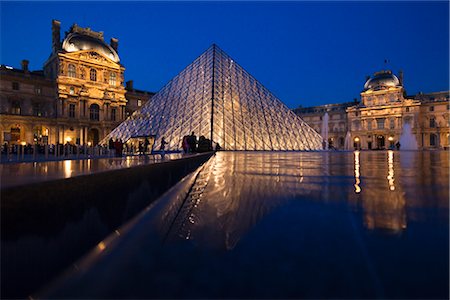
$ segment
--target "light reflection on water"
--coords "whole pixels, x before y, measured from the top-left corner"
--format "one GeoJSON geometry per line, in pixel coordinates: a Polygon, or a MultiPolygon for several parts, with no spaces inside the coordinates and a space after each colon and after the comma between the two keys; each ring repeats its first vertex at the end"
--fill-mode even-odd
{"type": "Polygon", "coordinates": [[[143,165],[182,158],[184,154],[178,153],[166,154],[163,160],[159,154],[142,156],[131,156],[116,158],[105,158],[89,159],[71,160],[27,163],[0,164],[1,187],[5,188],[46,181],[73,177],[90,174],[143,165]]]}
{"type": "Polygon", "coordinates": [[[448,234],[449,160],[446,152],[396,152],[392,151],[364,152],[219,152],[203,167],[184,202],[178,197],[166,199],[120,238],[127,237],[117,243],[101,264],[93,265],[77,284],[61,286],[63,291],[77,297],[122,295],[149,298],[402,298],[448,298],[448,234]],[[106,280],[101,274],[114,274],[106,280]]]}
{"type": "MultiPolygon", "coordinates": [[[[233,248],[241,237],[266,215],[278,207],[294,201],[315,201],[327,203],[340,203],[357,209],[362,215],[364,227],[371,230],[378,229],[400,232],[407,227],[407,209],[415,210],[428,205],[429,197],[417,198],[417,192],[432,189],[439,192],[439,197],[434,199],[436,208],[444,210],[448,205],[448,170],[444,167],[435,170],[433,186],[424,186],[416,183],[427,172],[424,170],[415,172],[414,176],[408,176],[413,170],[401,167],[396,157],[403,154],[392,151],[375,153],[354,151],[354,161],[349,162],[349,153],[295,153],[283,152],[261,153],[243,152],[231,153],[219,152],[209,163],[208,167],[202,172],[210,175],[209,181],[201,196],[203,201],[195,204],[189,212],[197,217],[194,223],[192,216],[184,219],[192,221],[180,225],[189,235],[189,239],[199,239],[206,244],[220,244],[224,239],[226,245],[233,248]],[[410,190],[407,196],[404,185],[410,190]],[[207,234],[210,230],[215,232],[211,235],[207,234]]],[[[448,165],[448,160],[444,154],[442,166],[448,165]]],[[[412,168],[419,167],[413,163],[412,168]]],[[[449,216],[441,212],[445,218],[449,216]]],[[[437,167],[430,164],[429,168],[437,167]]],[[[191,205],[188,200],[185,205],[191,205]]]]}

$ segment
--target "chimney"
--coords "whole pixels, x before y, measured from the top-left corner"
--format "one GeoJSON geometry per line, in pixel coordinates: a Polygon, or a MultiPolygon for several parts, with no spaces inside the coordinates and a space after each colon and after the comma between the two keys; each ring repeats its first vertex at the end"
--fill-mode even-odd
{"type": "Polygon", "coordinates": [[[114,38],[111,38],[110,42],[110,46],[116,51],[117,54],[118,52],[118,39],[114,38]]]}
{"type": "Polygon", "coordinates": [[[22,69],[25,73],[28,73],[29,71],[28,67],[29,63],[29,61],[27,60],[23,60],[21,61],[22,69]]]}
{"type": "Polygon", "coordinates": [[[130,80],[126,82],[126,89],[129,90],[133,90],[133,80],[130,80]]]}
{"type": "Polygon", "coordinates": [[[52,20],[52,47],[53,53],[54,53],[58,52],[61,48],[60,33],[60,21],[56,20],[52,20]]]}
{"type": "Polygon", "coordinates": [[[400,85],[403,86],[403,72],[401,69],[399,72],[399,77],[400,85]]]}

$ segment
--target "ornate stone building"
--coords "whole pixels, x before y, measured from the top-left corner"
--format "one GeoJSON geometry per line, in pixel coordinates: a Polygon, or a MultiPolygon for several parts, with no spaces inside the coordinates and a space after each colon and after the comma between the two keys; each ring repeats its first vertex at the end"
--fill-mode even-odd
{"type": "Polygon", "coordinates": [[[421,93],[413,96],[407,96],[402,81],[403,74],[400,72],[400,79],[389,71],[381,71],[368,78],[360,95],[361,99],[352,103],[335,104],[295,109],[294,111],[318,132],[322,131],[323,116],[328,112],[329,118],[328,126],[329,138],[329,144],[338,149],[345,149],[347,143],[349,148],[366,149],[386,149],[393,148],[400,139],[406,124],[411,128],[412,135],[417,143],[418,149],[449,148],[449,91],[426,94],[421,93]]]}
{"type": "Polygon", "coordinates": [[[30,71],[26,60],[22,61],[22,70],[1,65],[1,76],[0,95],[1,143],[57,143],[96,144],[131,113],[150,99],[153,93],[134,89],[131,81],[124,87],[124,67],[120,62],[117,39],[111,38],[109,45],[104,41],[103,32],[97,32],[74,25],[70,28],[61,43],[59,21],[52,20],[52,53],[45,63],[42,71],[30,71]]]}

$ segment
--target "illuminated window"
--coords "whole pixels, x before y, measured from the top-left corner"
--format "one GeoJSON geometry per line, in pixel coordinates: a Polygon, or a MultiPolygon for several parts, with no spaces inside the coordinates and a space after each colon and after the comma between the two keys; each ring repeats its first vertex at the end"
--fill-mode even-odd
{"type": "Polygon", "coordinates": [[[377,129],[384,129],[385,123],[385,119],[383,118],[379,119],[376,119],[377,123],[377,129]]]}
{"type": "Polygon", "coordinates": [[[70,95],[74,95],[75,91],[74,87],[70,87],[69,91],[70,95]]]}
{"type": "Polygon", "coordinates": [[[116,73],[112,72],[110,74],[109,83],[110,85],[115,86],[116,84],[116,73]]]}
{"type": "Polygon", "coordinates": [[[95,104],[92,104],[90,107],[90,120],[99,121],[99,105],[95,104]]]}
{"type": "Polygon", "coordinates": [[[69,104],[69,118],[75,118],[75,104],[69,104]]]}
{"type": "Polygon", "coordinates": [[[116,121],[116,108],[112,108],[111,111],[111,119],[112,121],[116,121]]]}
{"type": "Polygon", "coordinates": [[[90,80],[93,81],[97,81],[97,71],[95,69],[91,69],[90,72],[90,80]]]}
{"type": "Polygon", "coordinates": [[[41,95],[42,93],[42,88],[38,86],[36,86],[35,89],[35,94],[37,95],[41,95]]]}
{"type": "Polygon", "coordinates": [[[137,105],[138,107],[142,106],[142,102],[141,99],[138,99],[137,101],[137,105]]]}
{"type": "Polygon", "coordinates": [[[11,113],[16,115],[20,115],[21,113],[21,106],[19,101],[14,101],[12,104],[12,109],[11,113]]]}
{"type": "Polygon", "coordinates": [[[75,65],[71,64],[69,64],[68,67],[68,76],[74,78],[76,78],[76,70],[75,65]]]}
{"type": "Polygon", "coordinates": [[[390,129],[394,129],[395,127],[395,120],[394,119],[390,119],[390,129]]]}
{"type": "Polygon", "coordinates": [[[40,116],[38,117],[42,116],[42,112],[40,103],[34,103],[33,106],[33,115],[36,116],[40,116]]]}

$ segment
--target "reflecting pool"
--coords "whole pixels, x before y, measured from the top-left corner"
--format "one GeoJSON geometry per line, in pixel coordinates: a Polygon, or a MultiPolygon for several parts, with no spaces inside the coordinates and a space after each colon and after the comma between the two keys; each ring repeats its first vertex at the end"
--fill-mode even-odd
{"type": "Polygon", "coordinates": [[[40,294],[48,297],[135,298],[449,298],[449,160],[447,152],[389,151],[368,152],[218,152],[198,172],[183,180],[127,226],[121,228],[100,244],[86,257],[40,294]]]}

